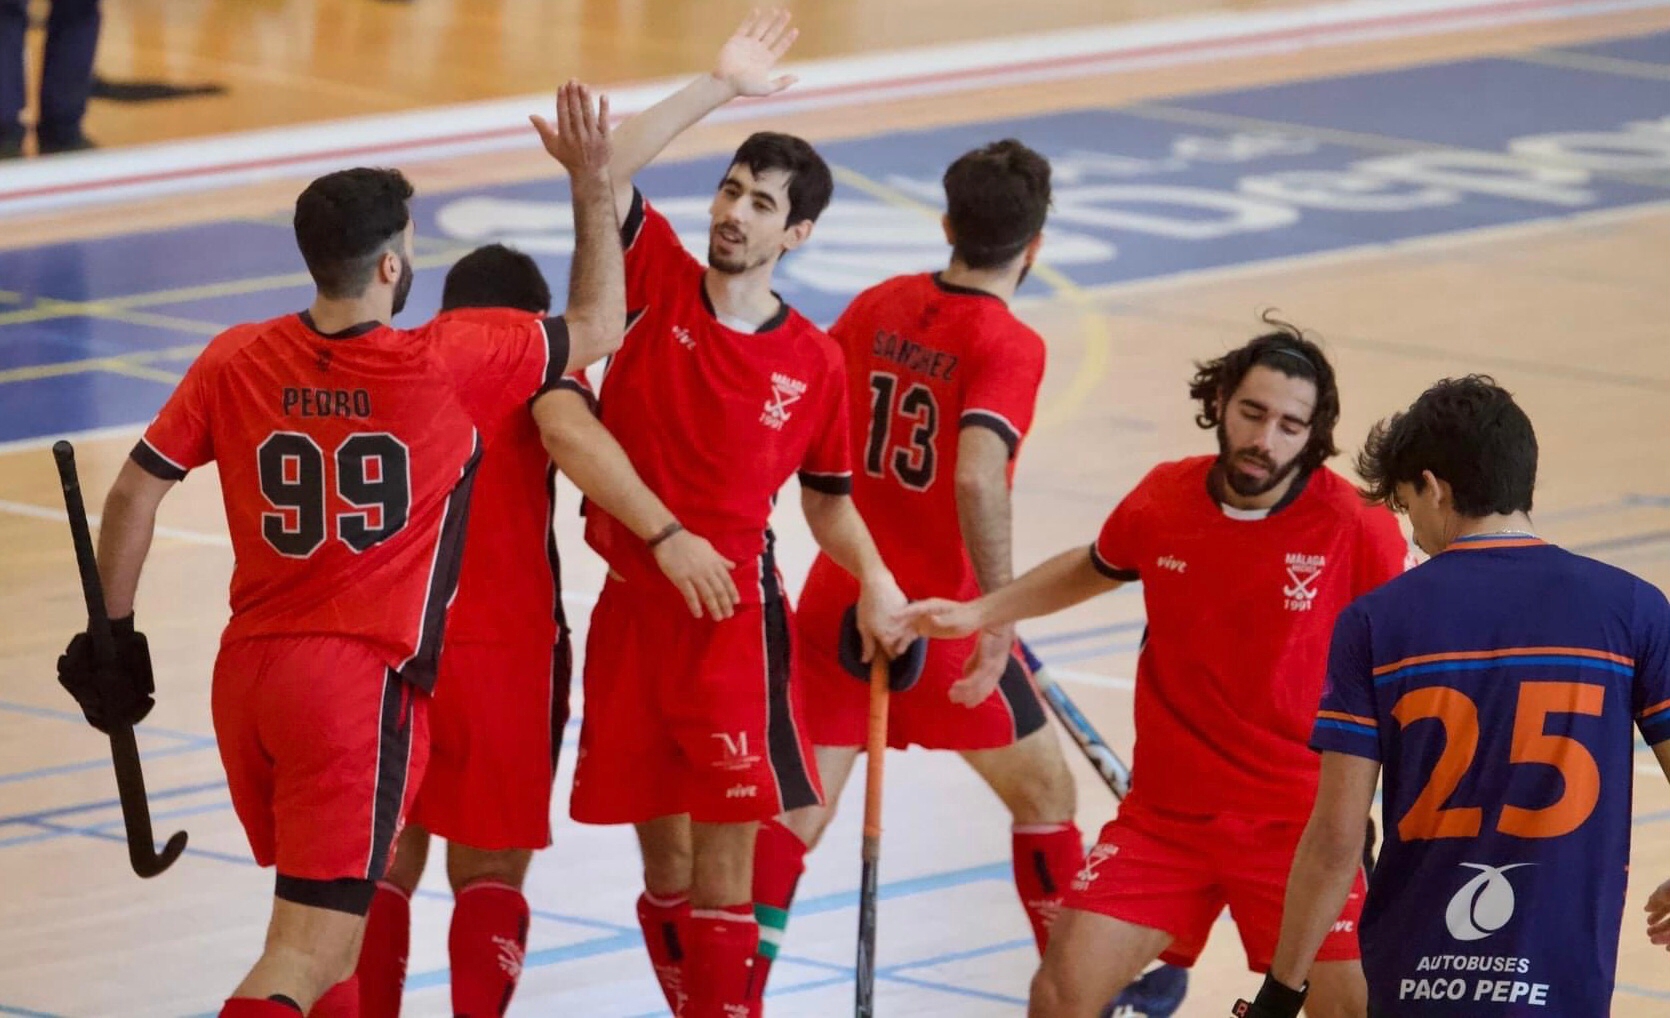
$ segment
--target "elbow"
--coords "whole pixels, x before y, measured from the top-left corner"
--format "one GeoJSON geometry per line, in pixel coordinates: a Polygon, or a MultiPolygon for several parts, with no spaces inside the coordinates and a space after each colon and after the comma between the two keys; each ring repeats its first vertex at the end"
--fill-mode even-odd
{"type": "Polygon", "coordinates": [[[973,507],[984,509],[1002,503],[1007,497],[1007,487],[1004,479],[1000,477],[995,480],[984,472],[959,470],[956,473],[954,482],[956,499],[959,507],[973,507]]]}
{"type": "Polygon", "coordinates": [[[568,315],[570,342],[569,370],[579,370],[618,351],[623,344],[625,331],[624,314],[587,313],[582,315],[568,315]]]}
{"type": "Polygon", "coordinates": [[[1366,817],[1348,821],[1342,818],[1330,818],[1314,817],[1304,837],[1306,851],[1315,861],[1331,871],[1341,871],[1354,868],[1361,864],[1366,833],[1366,817]]]}

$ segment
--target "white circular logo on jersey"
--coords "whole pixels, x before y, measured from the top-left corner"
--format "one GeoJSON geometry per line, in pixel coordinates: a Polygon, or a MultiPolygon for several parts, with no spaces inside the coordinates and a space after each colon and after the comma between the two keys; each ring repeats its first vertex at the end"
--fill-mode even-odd
{"type": "Polygon", "coordinates": [[[1515,864],[1499,867],[1468,863],[1461,863],[1465,867],[1481,871],[1454,894],[1446,908],[1445,921],[1451,936],[1465,942],[1482,940],[1501,930],[1513,917],[1516,902],[1513,887],[1505,875],[1510,870],[1532,864],[1515,864]]]}

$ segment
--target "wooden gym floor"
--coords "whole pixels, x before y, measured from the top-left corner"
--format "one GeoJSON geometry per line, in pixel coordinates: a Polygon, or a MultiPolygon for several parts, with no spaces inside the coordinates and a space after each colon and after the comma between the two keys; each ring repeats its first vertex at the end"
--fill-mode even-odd
{"type": "MultiPolygon", "coordinates": [[[[695,237],[724,152],[762,124],[811,137],[838,168],[838,196],[809,247],[782,267],[783,295],[824,323],[863,284],[944,261],[934,219],[938,173],[959,151],[995,137],[1020,136],[1055,161],[1057,194],[1044,258],[1019,307],[1051,344],[1043,405],[1016,480],[1016,557],[1022,567],[1092,536],[1105,513],[1154,461],[1209,450],[1185,399],[1190,363],[1247,338],[1266,306],[1321,336],[1338,366],[1345,405],[1339,444],[1353,452],[1369,425],[1445,375],[1489,371],[1524,401],[1543,445],[1537,523],[1548,538],[1670,583],[1670,465],[1657,441],[1670,427],[1670,360],[1662,325],[1670,246],[1670,4],[1640,0],[1358,0],[1344,4],[826,0],[800,4],[798,61],[818,60],[802,98],[755,105],[690,133],[640,182],[695,237]],[[985,49],[910,49],[1017,35],[985,49]]],[[[206,695],[230,565],[213,470],[194,475],[167,504],[138,605],[156,657],[160,703],[140,735],[160,833],[186,826],[193,848],[169,874],[141,883],[126,868],[106,749],[53,682],[53,660],[83,615],[47,445],[73,435],[95,505],[137,434],[201,344],[221,326],[303,307],[308,288],[288,230],[288,205],[315,165],[268,158],[239,186],[215,189],[133,169],[178,154],[208,175],[224,160],[304,143],[405,166],[419,185],[420,277],[406,322],[433,311],[445,265],[485,238],[506,239],[537,254],[554,280],[567,270],[564,187],[531,138],[507,133],[487,151],[378,148],[393,118],[418,109],[447,137],[491,126],[509,132],[553,82],[576,74],[639,96],[630,84],[700,71],[744,5],[671,0],[450,2],[148,0],[110,6],[100,68],[110,77],[221,81],[229,95],[147,107],[96,106],[87,129],[106,144],[133,145],[269,128],[220,150],[146,146],[0,171],[0,1015],[210,1014],[255,955],[272,881],[250,863],[214,755],[206,695]]],[[[1018,1015],[1035,957],[1009,879],[1003,811],[956,760],[911,751],[889,765],[881,945],[882,1014],[1018,1015]]],[[[536,918],[517,1013],[653,1015],[658,1004],[631,915],[638,866],[630,833],[563,821],[529,878],[536,918]]],[[[847,808],[812,861],[774,980],[773,1015],[840,1015],[850,1006],[858,814],[847,808]]],[[[1129,700],[1141,599],[1123,592],[1029,627],[1025,633],[1121,751],[1130,748],[1129,700]]],[[[1670,960],[1647,944],[1637,910],[1646,890],[1670,874],[1670,791],[1644,753],[1615,1015],[1661,1015],[1670,1000],[1670,960]]],[[[416,907],[408,1013],[446,1015],[446,897],[437,865],[416,907]]],[[[1197,967],[1183,1018],[1216,1015],[1256,985],[1226,924],[1197,967]]],[[[580,539],[569,490],[558,522],[573,615],[581,621],[601,573],[580,539]]],[[[788,510],[778,530],[792,589],[811,559],[804,525],[788,510]]],[[[1086,833],[1112,815],[1113,799],[1075,759],[1086,833]]]]}

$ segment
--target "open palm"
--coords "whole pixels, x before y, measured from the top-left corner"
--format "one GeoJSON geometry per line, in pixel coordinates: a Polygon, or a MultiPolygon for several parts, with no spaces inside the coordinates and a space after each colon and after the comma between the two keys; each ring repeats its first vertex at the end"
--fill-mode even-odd
{"type": "Polygon", "coordinates": [[[756,97],[772,95],[792,85],[797,79],[791,75],[772,76],[771,71],[797,38],[798,31],[789,27],[791,16],[787,10],[777,10],[765,13],[755,10],[750,13],[720,51],[714,73],[717,78],[726,83],[739,95],[756,97]]]}

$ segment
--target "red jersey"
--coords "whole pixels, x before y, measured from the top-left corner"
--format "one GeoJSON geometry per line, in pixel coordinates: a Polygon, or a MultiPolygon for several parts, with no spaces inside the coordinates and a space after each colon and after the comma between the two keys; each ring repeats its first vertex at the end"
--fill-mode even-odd
{"type": "Polygon", "coordinates": [[[907,596],[967,599],[981,593],[961,530],[954,484],[961,428],[984,427],[998,434],[1010,448],[1010,479],[1020,445],[1031,425],[1045,364],[1045,343],[1038,334],[1015,318],[1003,300],[986,292],[945,283],[935,274],[896,277],[859,294],[830,331],[845,355],[849,400],[871,408],[867,419],[854,419],[850,435],[856,470],[852,494],[861,513],[870,522],[880,551],[907,596]]]}
{"type": "Polygon", "coordinates": [[[1108,518],[1090,554],[1099,569],[1114,579],[1142,581],[1148,626],[1137,670],[1132,798],[1161,811],[1201,815],[1234,814],[1301,820],[1310,816],[1320,765],[1307,743],[1321,695],[1334,619],[1351,600],[1404,571],[1409,548],[1392,513],[1365,505],[1347,481],[1324,467],[1299,480],[1283,504],[1266,514],[1242,512],[1219,505],[1208,484],[1216,457],[1203,456],[1160,465],[1150,472],[1108,518]]]}
{"type": "MultiPolygon", "coordinates": [[[[560,561],[552,527],[556,495],[556,471],[531,414],[517,414],[486,442],[475,478],[458,589],[448,616],[445,642],[481,642],[554,645],[566,622],[562,604],[560,561]]],[[[441,313],[435,323],[443,327],[539,319],[535,314],[511,310],[467,308],[441,313]]],[[[555,384],[590,395],[578,375],[561,379],[555,384]]]]}
{"type": "MultiPolygon", "coordinates": [[[[737,566],[733,576],[744,603],[777,597],[779,589],[767,523],[777,491],[797,471],[804,486],[836,494],[850,492],[846,390],[839,349],[825,334],[788,306],[753,334],[721,324],[705,291],[703,265],[683,248],[669,222],[637,193],[623,228],[628,308],[643,308],[630,314],[625,344],[611,361],[599,391],[600,419],[625,450],[639,475],[689,530],[705,538],[737,566]]],[[[665,583],[644,541],[595,505],[587,508],[587,540],[619,575],[665,583]]]]}
{"type": "Polygon", "coordinates": [[[469,320],[438,320],[410,332],[372,323],[330,336],[316,332],[304,314],[234,327],[211,340],[131,454],[138,466],[171,481],[212,460],[218,463],[235,564],[230,593],[232,615],[222,641],[273,635],[326,634],[364,639],[408,681],[431,689],[449,602],[456,588],[472,484],[482,447],[525,410],[527,401],[560,378],[568,358],[568,333],[561,319],[541,321],[519,313],[487,312],[469,320]]]}

